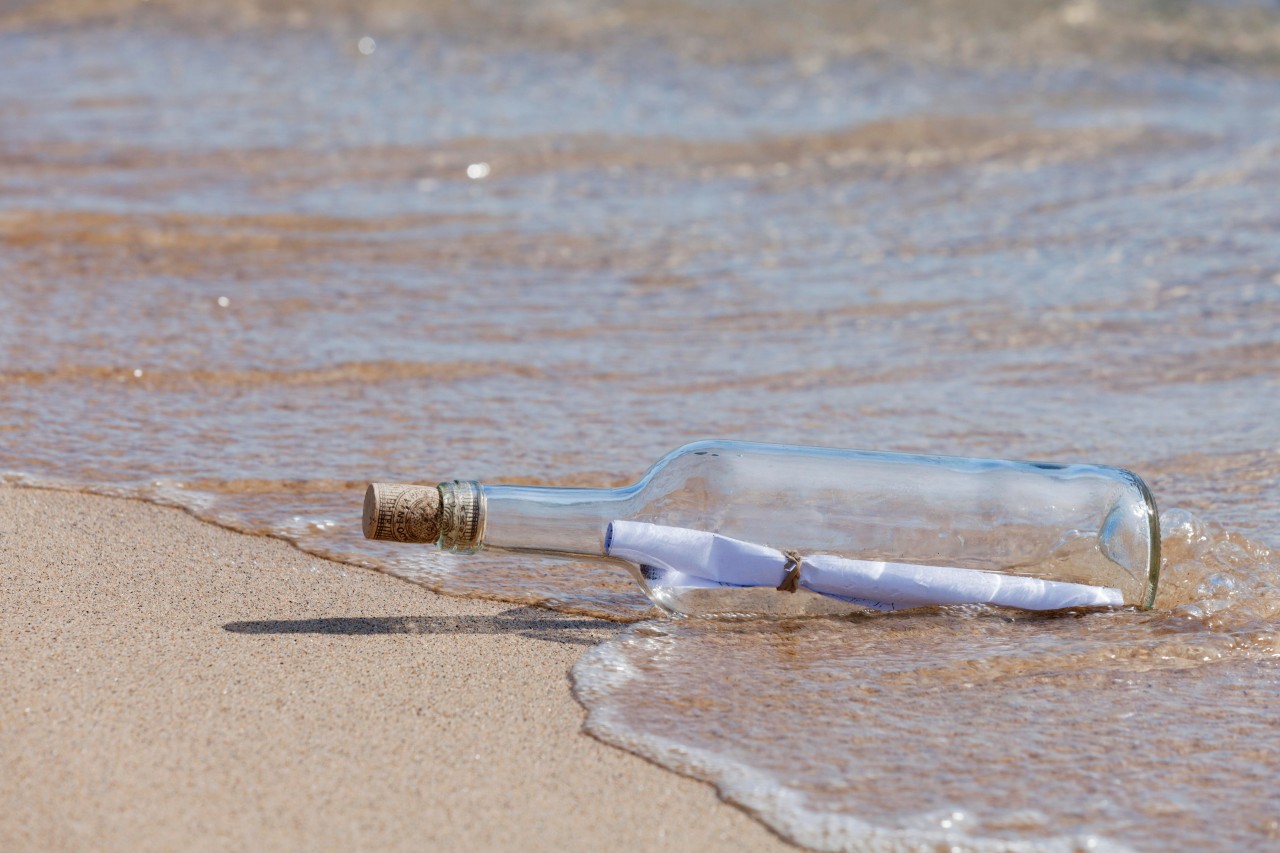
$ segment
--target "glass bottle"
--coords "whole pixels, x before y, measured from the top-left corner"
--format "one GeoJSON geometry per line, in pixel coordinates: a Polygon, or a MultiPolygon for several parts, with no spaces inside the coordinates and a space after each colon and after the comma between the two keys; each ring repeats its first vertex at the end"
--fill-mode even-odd
{"type": "Polygon", "coordinates": [[[987,460],[711,440],[680,447],[655,464],[636,484],[615,489],[561,488],[451,481],[435,487],[372,484],[366,494],[364,529],[369,538],[435,543],[445,550],[471,554],[483,548],[614,560],[629,569],[652,600],[665,611],[689,614],[782,614],[843,612],[864,604],[862,599],[819,595],[793,582],[809,563],[835,559],[908,571],[956,571],[988,581],[992,572],[1011,584],[1023,578],[1104,588],[1115,596],[1109,603],[1148,608],[1153,604],[1160,566],[1158,516],[1150,490],[1136,474],[1107,466],[987,460]],[[610,556],[612,524],[621,520],[722,536],[785,556],[783,584],[745,587],[673,582],[681,576],[610,556]]]}

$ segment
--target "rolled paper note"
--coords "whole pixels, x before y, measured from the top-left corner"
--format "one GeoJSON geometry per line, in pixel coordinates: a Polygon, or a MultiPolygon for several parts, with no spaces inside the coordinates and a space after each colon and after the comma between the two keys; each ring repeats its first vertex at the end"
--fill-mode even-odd
{"type": "MultiPolygon", "coordinates": [[[[1123,605],[1120,589],[990,572],[981,570],[850,559],[828,554],[803,555],[798,586],[816,593],[856,603],[872,609],[888,611],[935,605],[984,603],[1030,610],[1050,610],[1068,607],[1123,605]]],[[[612,522],[605,537],[607,554],[653,569],[664,585],[704,588],[720,586],[751,587],[777,587],[787,575],[788,558],[782,551],[705,531],[620,520],[612,522]]]]}
{"type": "Polygon", "coordinates": [[[438,487],[399,484],[373,483],[366,490],[363,517],[363,530],[366,538],[401,542],[436,543],[440,537],[441,521],[440,515],[441,499],[438,487]]]}

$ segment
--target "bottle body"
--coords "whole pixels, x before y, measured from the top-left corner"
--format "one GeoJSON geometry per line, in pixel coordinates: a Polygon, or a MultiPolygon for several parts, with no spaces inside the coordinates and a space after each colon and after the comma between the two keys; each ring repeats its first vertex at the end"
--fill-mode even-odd
{"type": "MultiPolygon", "coordinates": [[[[569,489],[453,483],[440,486],[448,503],[450,489],[469,489],[456,503],[473,506],[471,513],[459,512],[461,537],[443,527],[438,544],[459,552],[491,548],[609,558],[606,538],[611,521],[630,521],[713,533],[791,553],[948,568],[1118,589],[1124,605],[1151,607],[1160,569],[1158,517],[1150,491],[1136,475],[1118,468],[970,459],[707,440],[680,448],[655,464],[637,484],[619,489],[569,489]]],[[[629,567],[651,599],[666,611],[690,614],[836,612],[850,608],[811,593],[791,593],[765,588],[693,588],[668,581],[670,576],[630,562],[629,567]]]]}

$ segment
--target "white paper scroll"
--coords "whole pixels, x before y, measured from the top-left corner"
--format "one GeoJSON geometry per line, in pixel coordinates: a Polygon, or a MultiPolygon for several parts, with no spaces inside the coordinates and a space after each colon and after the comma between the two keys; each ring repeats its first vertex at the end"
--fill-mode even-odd
{"type": "MultiPolygon", "coordinates": [[[[822,554],[804,554],[798,586],[876,610],[891,611],[931,605],[984,603],[1030,610],[1049,610],[1070,607],[1123,605],[1120,589],[1046,580],[970,569],[857,560],[822,554]]],[[[709,532],[621,520],[612,522],[606,537],[606,553],[658,572],[658,585],[690,588],[739,587],[777,587],[787,574],[787,557],[779,550],[709,532]]]]}

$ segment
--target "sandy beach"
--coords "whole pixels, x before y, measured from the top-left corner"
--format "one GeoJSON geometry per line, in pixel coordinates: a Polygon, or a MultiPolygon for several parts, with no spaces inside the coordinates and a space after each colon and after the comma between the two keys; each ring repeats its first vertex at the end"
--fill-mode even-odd
{"type": "Polygon", "coordinates": [[[5,638],[0,673],[5,688],[0,707],[0,847],[6,850],[267,849],[572,849],[756,850],[793,849],[736,809],[719,801],[713,790],[599,743],[580,731],[584,712],[573,699],[567,672],[586,647],[618,629],[616,625],[529,608],[443,597],[387,576],[309,557],[276,540],[238,535],[195,520],[181,511],[127,500],[52,491],[0,488],[0,623],[5,638]]]}
{"type": "MultiPolygon", "coordinates": [[[[184,0],[0,1],[0,576],[0,850],[245,849],[857,850],[1280,850],[1280,260],[1280,9],[1275,3],[1147,0],[806,0],[802,3],[368,0],[236,0],[213,7],[184,0]],[[536,523],[469,556],[364,539],[359,521],[366,484],[452,481],[602,489],[632,485],[671,450],[702,438],[1128,469],[1148,483],[1160,512],[1162,566],[1154,607],[1035,615],[972,607],[831,619],[666,620],[619,565],[572,556],[498,551],[550,532],[536,523]]],[[[830,512],[801,498],[830,473],[778,469],[763,478],[713,475],[680,497],[695,528],[801,546],[789,528],[829,526],[854,557],[982,568],[975,541],[997,542],[1001,572],[1109,570],[1118,505],[1048,528],[1068,499],[1010,521],[975,489],[953,509],[877,491],[830,512]],[[837,526],[871,517],[885,526],[860,542],[837,526]]]]}

